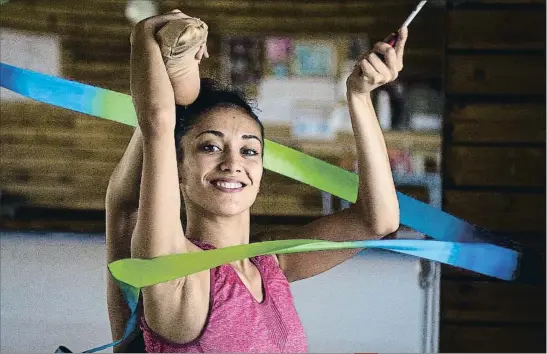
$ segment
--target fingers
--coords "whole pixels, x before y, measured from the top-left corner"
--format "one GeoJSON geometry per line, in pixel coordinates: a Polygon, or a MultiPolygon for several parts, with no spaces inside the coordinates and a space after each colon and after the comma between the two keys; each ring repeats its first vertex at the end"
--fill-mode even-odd
{"type": "Polygon", "coordinates": [[[408,36],[408,28],[405,27],[400,29],[398,33],[399,35],[399,39],[396,45],[395,46],[395,51],[398,59],[399,69],[400,70],[402,70],[403,66],[403,62],[404,52],[405,47],[408,36]]]}
{"type": "Polygon", "coordinates": [[[361,75],[368,83],[373,85],[380,84],[382,80],[382,76],[369,61],[367,58],[363,58],[365,59],[360,60],[358,64],[358,65],[361,70],[361,75]]]}
{"type": "Polygon", "coordinates": [[[381,67],[376,69],[383,74],[390,81],[395,80],[397,77],[400,70],[399,67],[399,61],[395,49],[386,43],[380,42],[375,45],[374,50],[375,53],[379,53],[384,59],[384,61],[380,60],[376,54],[376,58],[381,62],[379,62],[374,59],[373,65],[377,65],[381,67]],[[379,65],[384,64],[383,67],[379,65]]]}
{"type": "Polygon", "coordinates": [[[358,63],[362,70],[363,76],[369,77],[371,83],[378,84],[383,84],[395,80],[398,75],[398,61],[394,49],[387,43],[380,42],[375,45],[374,50],[363,57],[358,63]],[[380,54],[384,58],[385,62],[379,57],[376,53],[380,54]]]}
{"type": "Polygon", "coordinates": [[[384,83],[390,81],[391,72],[384,62],[374,53],[370,53],[367,57],[367,60],[382,77],[380,81],[380,83],[384,83]]]}
{"type": "Polygon", "coordinates": [[[408,36],[408,29],[402,28],[398,34],[398,40],[394,47],[385,42],[380,42],[376,44],[371,52],[362,56],[358,62],[348,81],[350,83],[348,87],[352,87],[359,92],[369,92],[382,85],[396,80],[403,66],[403,57],[405,44],[408,36]]]}

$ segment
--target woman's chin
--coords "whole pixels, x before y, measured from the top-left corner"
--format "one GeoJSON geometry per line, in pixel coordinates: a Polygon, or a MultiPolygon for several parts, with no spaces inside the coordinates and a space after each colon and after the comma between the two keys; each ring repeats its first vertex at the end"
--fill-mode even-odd
{"type": "Polygon", "coordinates": [[[203,213],[226,217],[234,217],[246,213],[248,213],[256,198],[250,198],[246,196],[242,198],[244,196],[228,195],[223,195],[220,199],[218,195],[211,195],[207,193],[203,193],[200,198],[194,195],[190,197],[197,209],[201,209],[203,213]]]}
{"type": "Polygon", "coordinates": [[[231,207],[223,206],[219,208],[215,208],[212,210],[210,210],[211,213],[218,216],[227,217],[235,217],[249,212],[249,207],[245,207],[237,206],[231,207]]]}
{"type": "Polygon", "coordinates": [[[216,216],[229,217],[233,217],[238,216],[245,213],[248,213],[250,208],[253,204],[244,204],[236,203],[232,204],[226,203],[216,205],[212,204],[205,205],[201,205],[201,208],[205,210],[207,213],[212,214],[216,216]]]}

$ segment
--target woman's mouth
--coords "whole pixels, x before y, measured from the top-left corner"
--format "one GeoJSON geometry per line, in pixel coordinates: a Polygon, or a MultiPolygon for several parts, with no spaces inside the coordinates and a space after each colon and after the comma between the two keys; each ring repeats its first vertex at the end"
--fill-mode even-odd
{"type": "Polygon", "coordinates": [[[215,181],[211,181],[211,184],[218,189],[224,192],[238,192],[242,190],[245,186],[246,185],[242,183],[237,181],[213,180],[215,181]]]}

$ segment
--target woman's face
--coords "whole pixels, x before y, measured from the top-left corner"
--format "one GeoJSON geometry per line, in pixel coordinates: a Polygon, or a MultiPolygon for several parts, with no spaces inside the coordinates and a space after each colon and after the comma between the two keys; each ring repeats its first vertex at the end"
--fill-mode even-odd
{"type": "Polygon", "coordinates": [[[262,160],[263,144],[259,125],[241,109],[236,108],[218,107],[201,116],[197,122],[181,140],[181,146],[183,150],[183,157],[179,167],[180,184],[185,203],[189,206],[197,207],[217,215],[227,216],[239,214],[249,209],[254,202],[258,193],[263,171],[263,164],[262,160]]]}

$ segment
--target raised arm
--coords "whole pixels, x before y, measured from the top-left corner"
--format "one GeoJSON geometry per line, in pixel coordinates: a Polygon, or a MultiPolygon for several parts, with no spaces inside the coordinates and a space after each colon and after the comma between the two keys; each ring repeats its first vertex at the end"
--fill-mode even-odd
{"type": "MultiPolygon", "coordinates": [[[[356,143],[359,168],[359,184],[357,202],[346,210],[319,219],[305,226],[267,236],[270,239],[291,239],[310,238],[337,241],[359,240],[380,238],[396,231],[399,226],[399,207],[385,142],[369,95],[373,89],[396,79],[402,67],[404,46],[407,38],[407,30],[403,28],[400,32],[400,40],[394,48],[385,43],[377,43],[374,50],[361,58],[347,82],[347,99],[356,143]],[[382,62],[375,52],[384,55],[386,62],[382,62]]],[[[342,250],[338,251],[319,252],[279,255],[279,262],[287,277],[291,281],[307,278],[326,271],[353,256],[361,250],[342,250]]]]}
{"type": "MultiPolygon", "coordinates": [[[[121,259],[131,257],[132,237],[134,233],[137,239],[136,252],[141,256],[148,251],[143,250],[141,232],[134,232],[137,221],[139,202],[141,195],[141,178],[143,174],[143,145],[144,139],[139,125],[135,131],[121,160],[111,176],[107,190],[106,203],[106,225],[107,259],[108,263],[121,259]]],[[[194,57],[184,58],[187,62],[181,62],[180,58],[171,58],[175,65],[169,72],[169,77],[174,91],[175,103],[183,105],[189,104],[194,101],[199,90],[199,72],[197,65],[203,56],[208,57],[205,46],[203,46],[194,57]],[[191,74],[190,70],[196,71],[191,74]]],[[[125,325],[129,317],[129,311],[118,286],[109,275],[107,282],[107,294],[109,315],[113,339],[116,340],[122,337],[125,325]]],[[[146,62],[133,60],[132,70],[132,90],[134,94],[141,91],[140,85],[146,85],[146,80],[154,74],[149,72],[141,78],[139,74],[146,66],[146,62]]],[[[167,39],[162,45],[164,51],[168,45],[169,35],[181,27],[171,21],[167,25],[162,27],[162,35],[166,35],[167,39]]],[[[151,55],[144,43],[135,43],[134,54],[145,60],[151,55]]],[[[146,100],[153,101],[153,97],[137,97],[133,95],[135,106],[139,105],[141,112],[148,110],[146,100]]],[[[113,348],[115,352],[125,352],[131,339],[113,348]]],[[[132,35],[132,40],[139,40],[143,38],[136,38],[144,28],[136,28],[132,35]]],[[[179,12],[174,15],[163,17],[162,22],[175,18],[184,16],[179,12]]],[[[173,191],[178,194],[178,179],[173,191]]],[[[154,26],[161,27],[162,23],[157,21],[154,26]]],[[[156,79],[155,83],[161,86],[162,82],[156,79]]],[[[148,174],[147,179],[154,178],[148,174]]],[[[153,62],[158,64],[157,57],[153,62]]],[[[175,228],[172,237],[176,236],[175,228]]]]}
{"type": "Polygon", "coordinates": [[[180,218],[180,197],[174,137],[175,117],[175,107],[174,92],[162,58],[159,46],[155,38],[156,31],[168,21],[178,18],[180,14],[175,13],[142,21],[135,26],[132,35],[131,64],[131,92],[138,119],[138,124],[142,132],[143,161],[137,221],[131,247],[131,256],[139,258],[151,258],[171,253],[182,252],[186,250],[180,218]]]}

